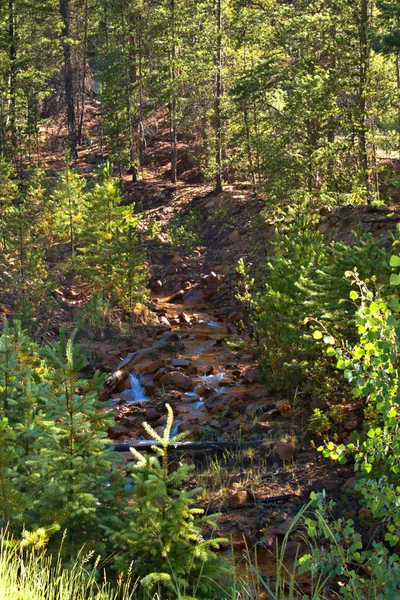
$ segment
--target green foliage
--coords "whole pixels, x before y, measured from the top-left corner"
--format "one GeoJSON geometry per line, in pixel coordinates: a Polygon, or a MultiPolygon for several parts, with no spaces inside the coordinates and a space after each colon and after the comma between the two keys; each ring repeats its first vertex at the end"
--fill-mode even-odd
{"type": "Polygon", "coordinates": [[[168,419],[163,437],[159,435],[149,425],[145,424],[146,431],[160,446],[152,447],[158,456],[144,456],[134,449],[130,450],[137,461],[131,472],[134,483],[132,504],[129,508],[130,526],[114,537],[120,552],[121,562],[126,568],[130,563],[133,575],[139,577],[143,586],[150,589],[159,585],[167,590],[179,589],[181,594],[194,596],[198,598],[209,598],[213,587],[210,577],[217,574],[220,580],[225,571],[223,564],[212,551],[223,540],[216,538],[205,540],[202,535],[201,524],[207,524],[215,529],[215,518],[219,515],[203,516],[204,510],[193,507],[199,489],[185,489],[185,484],[193,467],[181,464],[175,471],[169,469],[168,460],[168,449],[170,445],[182,439],[186,434],[180,434],[170,439],[170,434],[173,421],[172,409],[167,405],[168,419]]]}
{"type": "Polygon", "coordinates": [[[309,331],[303,325],[305,313],[316,293],[313,289],[312,279],[324,256],[324,247],[322,235],[316,229],[316,218],[309,215],[304,211],[294,209],[289,215],[292,220],[288,227],[278,229],[274,244],[274,255],[263,268],[261,290],[253,292],[254,280],[248,275],[243,260],[239,265],[239,273],[244,279],[244,291],[239,297],[248,304],[250,311],[250,318],[259,352],[262,367],[269,382],[278,387],[292,386],[298,382],[302,373],[315,353],[309,331]]]}
{"type": "Polygon", "coordinates": [[[370,547],[364,547],[361,536],[356,530],[353,520],[341,518],[335,519],[330,514],[335,505],[332,501],[327,505],[323,493],[317,495],[313,492],[311,496],[312,516],[307,516],[304,521],[308,537],[315,541],[315,545],[312,551],[299,558],[298,563],[298,572],[300,576],[309,571],[312,578],[319,581],[338,580],[338,585],[337,597],[347,600],[359,599],[389,600],[398,596],[400,589],[400,560],[398,555],[390,552],[381,542],[373,541],[370,547]],[[324,542],[323,550],[319,545],[324,542]]]}
{"type": "Polygon", "coordinates": [[[92,568],[91,563],[92,555],[81,550],[74,557],[72,564],[67,569],[63,564],[61,555],[52,556],[45,553],[43,547],[47,541],[39,538],[46,538],[46,530],[32,533],[24,532],[20,543],[1,534],[0,547],[0,597],[4,600],[58,600],[109,600],[132,600],[137,597],[134,583],[129,577],[123,582],[120,578],[116,583],[108,581],[97,560],[92,568]]]}
{"type": "MultiPolygon", "coordinates": [[[[400,510],[400,498],[398,482],[398,475],[400,471],[400,438],[398,409],[399,405],[399,338],[399,302],[395,296],[388,302],[368,289],[356,272],[347,274],[352,277],[359,288],[359,292],[353,291],[350,296],[360,304],[356,314],[356,323],[359,340],[351,349],[330,345],[327,351],[328,355],[336,358],[338,367],[351,386],[353,396],[365,402],[365,431],[352,442],[338,446],[330,442],[326,447],[321,449],[326,456],[345,463],[350,455],[354,458],[354,467],[358,480],[355,488],[362,494],[364,504],[371,512],[371,517],[384,523],[386,528],[385,539],[393,547],[399,542],[400,510]]],[[[392,265],[397,265],[399,261],[397,257],[391,260],[392,265]]]]}
{"type": "Polygon", "coordinates": [[[178,216],[169,222],[168,232],[172,245],[186,253],[189,256],[193,254],[194,249],[202,243],[200,216],[200,212],[196,210],[191,210],[182,217],[178,216]]]}
{"type": "Polygon", "coordinates": [[[316,335],[322,337],[322,332],[312,335],[315,324],[323,325],[326,336],[344,337],[350,340],[354,339],[356,334],[352,303],[344,299],[348,297],[353,284],[343,273],[348,270],[356,267],[365,279],[370,280],[383,291],[388,289],[390,276],[389,253],[369,234],[355,233],[352,244],[336,243],[327,246],[317,228],[318,222],[317,217],[312,215],[308,206],[288,210],[285,222],[277,226],[272,256],[259,272],[260,285],[248,270],[243,260],[239,264],[238,272],[241,277],[241,291],[238,297],[247,304],[249,310],[250,328],[257,346],[262,367],[266,378],[275,388],[287,389],[302,381],[306,373],[318,379],[326,377],[326,360],[320,357],[313,341],[316,335]]]}
{"type": "Polygon", "coordinates": [[[2,523],[18,533],[23,525],[27,527],[50,526],[57,522],[60,527],[69,529],[71,545],[77,542],[79,548],[84,540],[101,550],[104,546],[102,528],[120,526],[119,512],[114,504],[114,498],[120,490],[120,478],[115,469],[117,458],[105,446],[107,428],[113,421],[109,409],[97,400],[97,391],[104,378],[97,373],[92,381],[85,380],[78,374],[85,364],[85,358],[73,340],[75,334],[68,340],[62,330],[60,340],[40,351],[17,325],[12,328],[6,322],[0,337],[0,373],[1,417],[0,440],[0,493],[2,499],[0,513],[2,523]]]}

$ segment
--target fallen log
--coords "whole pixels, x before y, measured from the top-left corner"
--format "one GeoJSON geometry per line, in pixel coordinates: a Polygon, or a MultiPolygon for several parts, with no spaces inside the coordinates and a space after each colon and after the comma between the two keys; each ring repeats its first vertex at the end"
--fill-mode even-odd
{"type": "MultiPolygon", "coordinates": [[[[182,451],[190,450],[191,451],[201,451],[209,449],[224,449],[254,447],[261,446],[272,449],[277,444],[274,442],[260,440],[255,441],[239,442],[216,442],[178,442],[169,446],[169,450],[182,451]]],[[[130,447],[140,451],[151,451],[153,446],[161,447],[161,443],[154,441],[141,441],[137,442],[133,441],[132,442],[116,443],[112,443],[106,444],[107,447],[112,448],[116,451],[121,452],[129,451],[130,447]]]]}
{"type": "Polygon", "coordinates": [[[104,387],[100,391],[98,396],[100,400],[105,400],[113,391],[118,384],[123,381],[128,374],[133,368],[135,364],[139,362],[145,357],[163,349],[172,341],[179,339],[176,333],[172,331],[168,331],[164,333],[159,341],[151,346],[129,354],[113,372],[109,374],[104,383],[104,387]]]}

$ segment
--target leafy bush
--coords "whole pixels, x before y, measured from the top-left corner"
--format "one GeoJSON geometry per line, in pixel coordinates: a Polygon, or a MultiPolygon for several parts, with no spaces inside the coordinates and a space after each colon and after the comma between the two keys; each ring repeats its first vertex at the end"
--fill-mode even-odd
{"type": "MultiPolygon", "coordinates": [[[[337,368],[343,371],[345,377],[351,386],[353,397],[362,399],[365,404],[365,431],[350,443],[337,446],[331,442],[324,448],[320,448],[326,456],[345,463],[348,456],[352,456],[355,462],[355,470],[358,480],[356,488],[362,495],[364,504],[369,511],[373,519],[378,519],[385,524],[386,529],[385,540],[394,546],[400,541],[400,488],[398,484],[398,476],[400,472],[400,432],[399,421],[400,413],[399,364],[400,352],[399,333],[400,321],[399,317],[400,305],[397,297],[393,297],[389,303],[371,291],[356,273],[350,273],[359,288],[359,292],[351,292],[352,300],[361,302],[356,314],[356,324],[359,337],[358,343],[351,348],[332,345],[327,350],[327,355],[337,358],[337,368]]],[[[391,264],[396,265],[400,264],[398,257],[392,257],[391,264]]],[[[396,274],[392,279],[392,283],[398,283],[396,274]]]]}

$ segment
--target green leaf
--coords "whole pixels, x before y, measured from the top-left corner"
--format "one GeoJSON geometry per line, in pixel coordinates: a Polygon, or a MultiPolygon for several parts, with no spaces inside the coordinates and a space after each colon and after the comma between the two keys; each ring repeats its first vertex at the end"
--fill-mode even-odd
{"type": "Polygon", "coordinates": [[[390,266],[393,267],[400,267],[400,257],[396,255],[392,255],[390,259],[390,266]]]}
{"type": "Polygon", "coordinates": [[[353,290],[350,293],[350,299],[355,300],[356,300],[360,297],[359,296],[358,292],[357,292],[353,290]]]}
{"type": "Polygon", "coordinates": [[[313,332],[313,338],[317,340],[322,339],[323,335],[321,331],[317,330],[313,332]]]}
{"type": "Polygon", "coordinates": [[[390,285],[395,286],[400,285],[400,275],[396,274],[391,274],[390,279],[390,285]]]}
{"type": "Polygon", "coordinates": [[[336,355],[336,352],[334,348],[332,347],[328,347],[326,351],[326,354],[331,357],[336,355]]]}

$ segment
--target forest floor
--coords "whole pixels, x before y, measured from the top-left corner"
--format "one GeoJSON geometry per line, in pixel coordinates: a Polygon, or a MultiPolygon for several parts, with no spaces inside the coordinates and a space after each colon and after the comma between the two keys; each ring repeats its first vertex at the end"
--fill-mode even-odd
{"type": "MultiPolygon", "coordinates": [[[[211,185],[202,182],[188,145],[179,141],[178,184],[169,184],[168,133],[159,122],[155,124],[153,136],[147,150],[147,161],[134,184],[129,175],[123,175],[124,204],[135,204],[135,212],[141,214],[145,224],[153,224],[154,236],[146,241],[151,298],[144,317],[128,323],[117,310],[112,324],[101,332],[87,330],[78,337],[89,354],[88,371],[98,368],[112,375],[125,359],[138,350],[149,348],[149,352],[139,360],[132,359],[131,376],[117,381],[109,396],[117,411],[116,423],[108,433],[115,444],[145,440],[143,421],[148,421],[160,434],[165,423],[165,402],[169,403],[175,412],[174,432],[187,432],[189,441],[235,442],[238,447],[218,452],[214,450],[189,451],[176,458],[196,464],[193,479],[188,485],[203,487],[202,504],[206,509],[222,511],[218,533],[231,539],[237,556],[246,561],[249,550],[257,547],[259,569],[263,576],[272,576],[275,571],[274,555],[299,509],[308,501],[310,492],[325,489],[328,497],[336,500],[336,514],[354,518],[359,510],[356,501],[348,492],[354,484],[351,469],[325,461],[315,448],[307,428],[313,401],[306,389],[293,389],[290,394],[281,397],[263,384],[249,335],[239,324],[247,319],[245,308],[238,299],[237,263],[241,257],[256,270],[267,259],[274,233],[274,223],[265,216],[265,202],[254,196],[249,183],[227,184],[220,195],[214,194],[211,185]],[[156,342],[171,331],[168,343],[160,349],[156,342]]],[[[385,242],[398,220],[397,206],[393,206],[394,221],[387,210],[371,212],[365,206],[321,210],[320,229],[327,239],[347,241],[357,226],[370,230],[385,242]]],[[[57,306],[53,314],[51,335],[57,334],[60,326],[72,330],[76,323],[76,313],[90,298],[91,292],[85,282],[70,278],[57,291],[57,306]]],[[[98,105],[92,100],[88,103],[86,129],[89,143],[80,149],[75,168],[88,178],[107,153],[101,141],[98,105]]],[[[63,168],[63,131],[54,123],[42,134],[46,140],[46,172],[50,177],[63,168]]],[[[295,530],[286,545],[285,558],[289,570],[295,556],[305,548],[295,530]]],[[[349,414],[347,420],[349,433],[359,423],[349,414]]]]}

